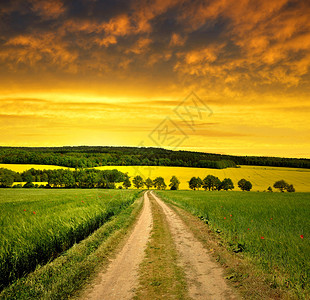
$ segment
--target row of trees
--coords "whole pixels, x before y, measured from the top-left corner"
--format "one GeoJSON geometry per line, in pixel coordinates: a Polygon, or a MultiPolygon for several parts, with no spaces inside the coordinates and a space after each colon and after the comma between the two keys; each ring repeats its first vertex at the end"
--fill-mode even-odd
{"type": "Polygon", "coordinates": [[[115,183],[120,183],[125,181],[129,176],[117,170],[103,170],[89,169],[79,169],[72,171],[68,169],[44,170],[39,170],[31,169],[20,174],[10,170],[2,168],[0,168],[0,187],[11,187],[14,181],[18,181],[20,182],[25,181],[26,183],[24,187],[34,187],[33,181],[42,182],[47,182],[47,187],[81,188],[115,188],[115,183]]]}
{"type": "MultiPolygon", "coordinates": [[[[83,188],[115,188],[117,183],[122,183],[122,186],[127,189],[133,185],[135,187],[139,189],[145,187],[149,189],[153,187],[156,189],[166,189],[167,185],[163,177],[157,177],[153,180],[149,178],[145,180],[140,176],[135,176],[131,183],[129,175],[115,169],[111,170],[83,169],[77,169],[73,171],[68,169],[42,170],[31,169],[20,173],[9,170],[4,168],[0,168],[0,187],[11,187],[14,182],[26,182],[25,187],[34,187],[33,182],[48,182],[47,187],[83,188]]],[[[230,177],[221,181],[218,177],[211,175],[207,175],[203,180],[199,177],[192,177],[189,181],[189,188],[194,190],[202,188],[209,191],[220,190],[228,191],[234,189],[234,184],[230,177]]],[[[281,180],[274,183],[273,187],[278,189],[282,192],[295,192],[294,186],[283,180],[281,180]]],[[[252,183],[245,179],[238,180],[238,187],[243,191],[250,191],[252,188],[252,183]]],[[[172,190],[179,190],[180,181],[176,176],[172,176],[168,187],[172,190]]],[[[273,192],[270,186],[267,190],[273,192]]]]}
{"type": "MultiPolygon", "coordinates": [[[[190,189],[195,190],[201,188],[211,191],[217,190],[219,191],[224,189],[225,191],[234,189],[234,184],[230,178],[225,178],[222,182],[219,178],[212,175],[207,175],[202,181],[200,177],[192,177],[189,182],[190,189]]],[[[273,187],[278,189],[282,192],[286,191],[289,192],[295,192],[295,189],[293,185],[288,183],[283,180],[281,180],[274,183],[273,187]]],[[[252,183],[244,178],[238,181],[238,187],[243,191],[250,191],[252,188],[252,183]]],[[[271,187],[268,187],[267,191],[271,192],[273,191],[271,187]]]]}
{"type": "Polygon", "coordinates": [[[198,189],[202,187],[206,190],[226,190],[232,190],[234,187],[232,180],[229,178],[225,178],[222,182],[219,178],[212,175],[207,175],[203,180],[199,177],[192,177],[189,182],[189,187],[194,190],[198,189]]]}
{"type": "Polygon", "coordinates": [[[211,191],[218,190],[230,190],[234,189],[233,181],[229,178],[225,178],[222,182],[218,177],[211,175],[207,175],[203,180],[199,177],[192,177],[189,182],[189,188],[195,190],[201,188],[211,191]]]}
{"type": "MultiPolygon", "coordinates": [[[[157,177],[153,180],[149,178],[148,177],[145,181],[141,176],[138,175],[133,178],[132,182],[135,187],[139,189],[144,187],[144,186],[148,189],[149,189],[153,187],[159,190],[163,190],[167,188],[167,186],[163,177],[157,177]]],[[[169,186],[171,190],[178,190],[180,182],[176,176],[172,176],[170,180],[169,186]]],[[[131,186],[131,185],[130,181],[128,176],[122,185],[126,188],[127,188],[131,186]]]]}
{"type": "MultiPolygon", "coordinates": [[[[232,180],[229,178],[225,178],[222,182],[219,178],[212,175],[209,175],[202,180],[201,181],[200,177],[192,177],[189,182],[189,187],[194,190],[198,189],[202,187],[206,190],[232,190],[234,187],[232,180]]],[[[139,189],[145,186],[148,190],[153,187],[156,189],[166,189],[167,187],[163,177],[157,177],[153,180],[149,178],[145,180],[139,175],[133,178],[132,182],[134,186],[139,189]]],[[[175,176],[172,176],[170,180],[169,186],[171,190],[178,190],[180,183],[179,179],[175,176]]],[[[123,184],[125,188],[131,187],[131,183],[128,177],[127,177],[123,184]]]]}

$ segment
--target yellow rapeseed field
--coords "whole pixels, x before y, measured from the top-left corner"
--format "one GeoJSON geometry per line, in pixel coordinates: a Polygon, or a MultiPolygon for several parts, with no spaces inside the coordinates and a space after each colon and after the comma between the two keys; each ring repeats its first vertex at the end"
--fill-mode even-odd
{"type": "Polygon", "coordinates": [[[240,166],[240,168],[215,169],[199,168],[177,167],[137,166],[105,166],[98,168],[102,170],[111,169],[117,169],[122,172],[126,173],[127,171],[130,177],[132,178],[137,175],[141,176],[145,179],[149,177],[153,179],[161,175],[168,186],[170,179],[174,174],[180,181],[180,189],[189,189],[188,182],[192,176],[203,178],[210,174],[218,177],[222,180],[227,177],[231,178],[235,186],[235,190],[239,190],[236,183],[241,179],[244,178],[252,182],[253,187],[253,191],[265,191],[269,186],[273,186],[274,182],[282,179],[293,185],[298,192],[310,192],[310,169],[285,168],[275,167],[247,166],[240,166]]]}
{"type": "MultiPolygon", "coordinates": [[[[177,176],[181,183],[180,185],[180,189],[188,189],[188,182],[192,176],[200,177],[202,179],[210,174],[218,177],[222,180],[227,177],[231,178],[235,186],[235,190],[239,190],[236,183],[242,178],[249,180],[253,186],[253,191],[265,191],[269,186],[273,186],[274,182],[282,179],[295,186],[296,192],[310,192],[310,169],[285,168],[277,167],[251,166],[240,166],[240,168],[215,169],[199,168],[151,166],[105,166],[97,168],[101,170],[115,169],[128,174],[132,178],[137,175],[141,176],[145,179],[149,177],[153,179],[161,175],[168,186],[170,178],[174,175],[177,176]]],[[[38,169],[57,169],[61,168],[68,169],[66,167],[47,165],[8,164],[0,164],[0,168],[6,168],[18,172],[22,172],[31,168],[38,169]]]]}
{"type": "MultiPolygon", "coordinates": [[[[9,169],[16,172],[22,172],[31,169],[31,168],[39,170],[45,170],[63,169],[67,169],[69,168],[68,167],[49,165],[45,165],[27,164],[0,164],[0,168],[4,168],[9,169]]],[[[69,169],[73,170],[75,169],[70,168],[69,169]]]]}

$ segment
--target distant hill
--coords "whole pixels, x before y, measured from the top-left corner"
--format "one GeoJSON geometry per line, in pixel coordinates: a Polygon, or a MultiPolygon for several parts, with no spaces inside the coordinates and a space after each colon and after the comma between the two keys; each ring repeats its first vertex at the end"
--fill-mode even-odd
{"type": "Polygon", "coordinates": [[[100,146],[67,146],[63,147],[0,147],[0,163],[19,164],[33,164],[56,165],[77,168],[85,168],[109,165],[135,165],[158,166],[175,166],[222,169],[229,167],[237,167],[237,165],[253,165],[303,168],[310,168],[310,159],[287,158],[275,157],[245,156],[237,156],[179,150],[175,151],[161,148],[145,147],[122,147],[100,146]]]}

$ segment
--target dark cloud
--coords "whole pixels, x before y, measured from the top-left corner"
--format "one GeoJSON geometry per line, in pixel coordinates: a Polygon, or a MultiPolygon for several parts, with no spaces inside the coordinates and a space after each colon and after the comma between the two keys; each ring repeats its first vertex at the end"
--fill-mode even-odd
{"type": "Polygon", "coordinates": [[[226,43],[228,42],[226,34],[230,25],[230,20],[219,17],[218,19],[214,20],[207,20],[205,24],[200,27],[189,34],[188,38],[187,43],[188,50],[193,49],[197,49],[201,48],[206,47],[215,43],[220,43],[224,42],[226,43]]]}
{"type": "Polygon", "coordinates": [[[58,0],[32,0],[22,1],[16,0],[0,3],[0,44],[0,63],[2,76],[15,76],[16,72],[28,70],[29,76],[34,72],[42,73],[66,80],[75,80],[74,74],[97,80],[119,81],[133,76],[139,81],[154,85],[186,86],[197,89],[202,86],[206,92],[209,88],[216,89],[221,93],[225,90],[242,92],[246,90],[258,91],[272,89],[280,90],[305,84],[309,76],[310,60],[310,27],[308,19],[310,8],[308,1],[293,1],[283,0],[274,2],[266,0],[255,2],[248,0],[240,2],[221,0],[198,1],[180,0],[162,0],[152,1],[142,0],[120,1],[78,0],[72,1],[58,0]]]}

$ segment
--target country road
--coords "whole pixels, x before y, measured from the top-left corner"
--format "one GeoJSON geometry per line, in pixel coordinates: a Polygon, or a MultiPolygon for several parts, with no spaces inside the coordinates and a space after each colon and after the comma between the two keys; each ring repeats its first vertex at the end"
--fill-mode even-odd
{"type": "Polygon", "coordinates": [[[138,271],[139,265],[143,259],[145,250],[152,226],[152,215],[148,196],[145,192],[144,197],[144,206],[141,214],[132,232],[123,248],[114,260],[110,264],[106,272],[99,275],[96,283],[90,292],[86,291],[82,298],[85,299],[96,299],[100,300],[105,299],[109,300],[118,299],[132,299],[135,294],[134,292],[138,285],[138,271]]]}
{"type": "Polygon", "coordinates": [[[193,234],[176,213],[170,208],[159,198],[151,192],[152,195],[163,210],[166,217],[180,257],[180,264],[185,270],[189,294],[190,298],[195,299],[213,299],[211,300],[220,299],[236,299],[234,296],[232,291],[228,287],[223,277],[223,271],[221,267],[212,261],[206,249],[204,249],[200,241],[197,240],[193,234]]]}
{"type": "MultiPolygon", "coordinates": [[[[178,256],[176,261],[171,261],[171,264],[176,264],[184,271],[186,286],[186,299],[236,299],[237,297],[227,285],[223,276],[223,271],[219,264],[212,261],[207,251],[181,219],[173,210],[152,192],[144,192],[144,207],[138,219],[123,248],[111,262],[107,270],[103,273],[99,274],[94,284],[83,293],[82,299],[105,299],[109,300],[118,299],[143,299],[137,291],[144,288],[140,286],[139,275],[139,267],[143,261],[148,243],[154,231],[152,214],[155,206],[159,210],[169,229],[178,256]]],[[[172,295],[164,295],[156,294],[156,299],[178,299],[172,295]]],[[[147,283],[146,288],[151,285],[147,283]]],[[[156,258],[160,261],[161,257],[156,258]]]]}

